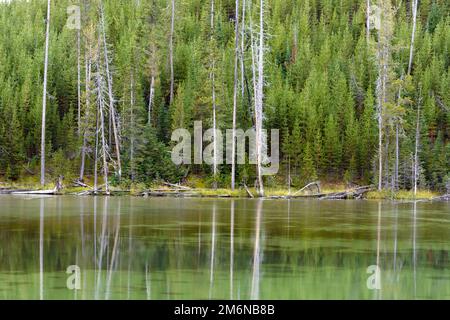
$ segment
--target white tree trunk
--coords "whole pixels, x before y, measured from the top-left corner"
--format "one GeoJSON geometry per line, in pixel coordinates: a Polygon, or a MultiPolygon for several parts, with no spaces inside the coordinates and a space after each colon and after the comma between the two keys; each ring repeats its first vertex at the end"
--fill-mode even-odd
{"type": "Polygon", "coordinates": [[[260,18],[259,35],[258,58],[257,60],[258,72],[257,89],[255,117],[256,123],[256,148],[257,168],[257,172],[259,192],[259,196],[264,196],[264,189],[262,175],[262,147],[263,139],[262,132],[263,110],[263,99],[264,77],[264,0],[260,0],[260,18]]]}
{"type": "Polygon", "coordinates": [[[101,16],[102,38],[104,50],[104,55],[106,74],[108,89],[109,100],[110,116],[112,123],[114,138],[117,163],[118,170],[117,171],[118,178],[120,179],[122,170],[121,169],[120,143],[118,135],[118,131],[116,123],[117,119],[116,118],[116,114],[114,104],[115,103],[113,93],[113,87],[112,76],[110,72],[109,63],[108,51],[107,47],[105,26],[104,15],[104,9],[101,1],[101,16]]]}
{"type": "Polygon", "coordinates": [[[245,64],[244,59],[245,55],[245,49],[244,44],[245,36],[244,31],[245,33],[245,20],[246,4],[245,0],[243,0],[242,7],[242,13],[241,34],[241,47],[240,51],[241,59],[240,58],[241,66],[241,95],[243,100],[244,98],[244,86],[245,80],[244,82],[245,72],[245,64]]]}
{"type": "Polygon", "coordinates": [[[150,89],[149,99],[148,110],[148,125],[151,126],[151,119],[152,107],[154,95],[154,83],[155,79],[153,74],[151,78],[150,89]]]}
{"type": "Polygon", "coordinates": [[[90,100],[90,92],[91,70],[91,52],[90,47],[86,55],[85,68],[85,96],[86,94],[85,101],[85,123],[86,127],[84,128],[83,135],[83,142],[81,152],[81,161],[79,181],[83,181],[84,177],[85,165],[86,150],[87,142],[87,134],[88,130],[87,125],[89,120],[90,100]]]}
{"type": "Polygon", "coordinates": [[[174,76],[173,55],[173,43],[174,29],[175,9],[175,0],[171,0],[171,27],[170,31],[169,50],[170,70],[170,106],[173,102],[174,96],[174,76]]]}
{"type": "Polygon", "coordinates": [[[418,0],[414,0],[412,1],[413,21],[413,27],[412,31],[410,49],[410,53],[408,67],[408,75],[410,74],[412,66],[413,58],[414,46],[415,34],[416,28],[417,12],[418,4],[418,0]]]}
{"type": "MultiPolygon", "coordinates": [[[[217,159],[217,136],[216,132],[217,128],[216,117],[216,105],[215,82],[215,59],[213,56],[212,67],[210,74],[210,76],[212,83],[212,94],[213,128],[213,147],[214,151],[213,158],[213,171],[214,181],[213,186],[215,190],[217,187],[217,176],[218,172],[217,159]]],[[[214,37],[214,0],[211,0],[211,23],[210,27],[211,37],[212,41],[214,37]]],[[[214,47],[210,49],[214,51],[214,47]]]]}
{"type": "Polygon", "coordinates": [[[367,43],[369,43],[370,37],[370,0],[367,0],[366,15],[366,39],[367,43]]]}
{"type": "Polygon", "coordinates": [[[81,83],[80,85],[81,80],[80,61],[80,31],[78,28],[77,33],[77,116],[78,132],[78,136],[82,135],[81,134],[81,83]]]}
{"type": "Polygon", "coordinates": [[[48,63],[49,37],[50,35],[50,26],[51,0],[48,0],[47,5],[46,33],[45,50],[44,73],[43,86],[42,109],[42,113],[41,136],[41,176],[40,181],[42,186],[46,185],[45,184],[45,148],[46,140],[45,142],[46,123],[46,119],[47,85],[48,63]]]}
{"type": "MultiPolygon", "coordinates": [[[[231,189],[234,190],[235,188],[236,162],[235,164],[236,152],[236,125],[237,107],[237,103],[238,67],[239,45],[239,0],[236,0],[235,7],[235,44],[234,77],[234,81],[233,104],[233,117],[232,140],[232,162],[231,185],[231,189]]],[[[241,74],[243,77],[243,55],[242,53],[241,66],[241,74]]],[[[242,89],[243,87],[243,81],[242,83],[242,89]]]]}
{"type": "Polygon", "coordinates": [[[98,190],[98,155],[99,133],[98,135],[99,127],[99,108],[97,104],[96,111],[96,119],[95,138],[95,146],[94,165],[94,192],[96,193],[98,190]]]}
{"type": "Polygon", "coordinates": [[[419,170],[419,164],[418,153],[420,134],[420,102],[418,105],[417,116],[415,144],[414,165],[414,197],[416,197],[417,193],[417,189],[419,170]]]}
{"type": "Polygon", "coordinates": [[[130,141],[130,163],[131,181],[134,181],[135,177],[134,156],[134,146],[135,142],[134,129],[135,125],[134,120],[134,106],[135,102],[134,95],[134,80],[133,73],[131,74],[130,89],[130,141]]]}

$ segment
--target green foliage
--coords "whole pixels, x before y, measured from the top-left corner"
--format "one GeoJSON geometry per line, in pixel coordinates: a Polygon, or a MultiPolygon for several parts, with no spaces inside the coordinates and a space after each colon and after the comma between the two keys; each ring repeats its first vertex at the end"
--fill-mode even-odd
{"type": "MultiPolygon", "coordinates": [[[[264,128],[280,130],[282,173],[289,169],[294,181],[304,181],[316,179],[343,180],[350,182],[373,183],[377,155],[376,82],[378,76],[375,44],[379,31],[371,30],[371,42],[366,41],[365,18],[365,1],[301,1],[267,0],[265,22],[268,34],[265,65],[264,128]]],[[[217,128],[225,130],[232,126],[234,68],[234,1],[216,1],[214,27],[211,31],[209,1],[176,0],[175,13],[174,54],[175,101],[169,104],[170,88],[169,43],[170,13],[165,0],[138,1],[104,0],[107,43],[113,80],[113,92],[118,119],[123,172],[122,180],[150,184],[155,179],[177,181],[183,177],[185,168],[176,168],[169,159],[171,130],[182,127],[192,130],[194,120],[202,120],[204,129],[212,127],[212,77],[213,72],[217,109],[217,128]],[[148,109],[152,77],[154,91],[150,113],[148,109]]],[[[419,156],[421,164],[422,183],[437,190],[444,190],[448,184],[450,161],[450,22],[448,0],[420,1],[412,74],[406,76],[412,25],[409,1],[403,2],[396,14],[388,17],[388,29],[391,42],[389,79],[384,114],[383,142],[386,146],[387,175],[392,174],[395,157],[395,127],[399,126],[400,156],[399,181],[402,188],[411,188],[411,162],[415,146],[416,110],[420,101],[422,111],[419,156]]],[[[46,1],[16,1],[0,5],[0,165],[0,175],[13,180],[26,174],[24,167],[39,171],[42,88],[46,1]]],[[[77,175],[81,161],[81,146],[86,138],[86,175],[93,175],[97,102],[94,76],[90,83],[85,82],[85,62],[91,53],[94,73],[99,52],[98,43],[99,16],[97,3],[82,4],[83,23],[81,33],[81,129],[77,122],[77,32],[66,27],[68,0],[52,3],[47,121],[48,175],[77,175]]],[[[251,19],[254,29],[258,19],[258,4],[247,0],[244,35],[243,84],[239,65],[237,127],[245,130],[252,126],[254,101],[251,47],[249,25],[251,19]]],[[[237,166],[237,183],[253,184],[256,169],[251,165],[237,166]]],[[[110,172],[117,168],[109,123],[106,127],[110,172]]],[[[227,186],[230,180],[230,167],[223,165],[217,178],[219,185],[227,186]]],[[[189,172],[204,177],[211,176],[211,167],[204,165],[190,167],[189,172]]]]}

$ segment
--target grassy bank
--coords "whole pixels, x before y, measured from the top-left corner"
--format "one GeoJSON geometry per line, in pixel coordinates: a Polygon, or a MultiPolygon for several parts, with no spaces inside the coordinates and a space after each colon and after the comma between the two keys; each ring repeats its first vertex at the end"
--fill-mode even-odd
{"type": "MultiPolygon", "coordinates": [[[[197,179],[188,181],[187,185],[192,189],[188,192],[200,197],[217,197],[240,198],[247,198],[249,197],[245,189],[241,187],[234,190],[227,188],[221,188],[215,189],[206,187],[204,183],[197,179]]],[[[418,190],[416,198],[411,190],[400,190],[396,192],[389,190],[382,191],[372,191],[365,194],[365,199],[384,200],[412,200],[416,199],[425,200],[429,200],[440,195],[440,193],[429,190],[418,190]]],[[[169,186],[156,183],[150,186],[142,184],[116,185],[111,185],[110,189],[113,194],[126,193],[136,196],[141,195],[144,191],[153,190],[157,190],[162,193],[169,192],[174,189],[169,186]]],[[[33,176],[16,182],[0,182],[0,188],[4,188],[34,190],[50,190],[54,188],[54,184],[50,183],[42,187],[39,182],[33,176]]],[[[284,186],[277,186],[273,187],[265,187],[265,193],[266,197],[283,197],[292,195],[305,196],[314,194],[316,190],[312,191],[305,190],[298,194],[299,188],[292,187],[290,190],[284,186]]],[[[347,190],[345,183],[322,183],[321,193],[326,194],[347,190]]],[[[60,193],[63,194],[75,194],[92,189],[88,188],[74,186],[69,181],[65,181],[64,188],[60,193]]],[[[88,186],[93,186],[93,179],[89,177],[85,182],[88,186]]],[[[249,190],[256,198],[257,194],[256,188],[249,188],[249,190]]]]}

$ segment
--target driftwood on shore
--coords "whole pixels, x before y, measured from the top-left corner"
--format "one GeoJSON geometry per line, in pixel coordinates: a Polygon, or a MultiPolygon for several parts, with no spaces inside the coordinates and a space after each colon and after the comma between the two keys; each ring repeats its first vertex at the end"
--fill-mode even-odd
{"type": "Polygon", "coordinates": [[[434,197],[430,200],[433,201],[450,201],[450,193],[448,194],[447,194],[440,196],[434,197]]]}
{"type": "Polygon", "coordinates": [[[361,186],[363,187],[358,187],[350,190],[342,191],[344,192],[339,192],[328,194],[319,198],[320,200],[335,199],[333,200],[342,199],[361,199],[364,194],[375,189],[374,188],[373,186],[361,186]]]}
{"type": "Polygon", "coordinates": [[[244,182],[244,187],[247,194],[250,198],[254,198],[253,194],[251,192],[248,188],[246,184],[244,182]]]}
{"type": "Polygon", "coordinates": [[[300,193],[307,189],[309,189],[313,186],[315,186],[317,191],[316,194],[321,194],[321,190],[320,181],[314,181],[309,183],[299,190],[292,195],[295,196],[300,193]]]}
{"type": "MultiPolygon", "coordinates": [[[[347,190],[341,192],[327,193],[322,193],[310,194],[298,195],[300,190],[292,195],[282,196],[271,196],[267,198],[274,199],[288,199],[311,198],[315,198],[321,200],[328,200],[335,199],[333,200],[344,199],[361,199],[364,194],[375,189],[373,186],[362,186],[364,187],[359,187],[347,190]]],[[[308,185],[304,187],[305,189],[308,185]]],[[[313,184],[315,183],[310,183],[313,184]]]]}

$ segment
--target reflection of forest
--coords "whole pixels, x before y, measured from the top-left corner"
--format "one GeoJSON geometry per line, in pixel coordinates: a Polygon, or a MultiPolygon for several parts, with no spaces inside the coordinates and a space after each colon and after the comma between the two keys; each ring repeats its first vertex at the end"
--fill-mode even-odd
{"type": "Polygon", "coordinates": [[[6,198],[0,221],[0,298],[39,298],[39,287],[43,287],[43,297],[47,299],[116,299],[217,298],[254,299],[347,298],[374,298],[373,292],[366,288],[367,267],[377,263],[377,248],[382,281],[382,298],[413,298],[450,297],[449,248],[448,222],[445,218],[446,208],[441,204],[417,204],[415,212],[412,204],[384,204],[378,221],[377,203],[365,202],[276,201],[246,200],[197,200],[106,198],[25,200],[20,198],[6,198]],[[66,268],[72,264],[81,267],[81,290],[73,291],[66,289],[66,268]],[[39,216],[39,209],[41,201],[44,205],[43,227],[39,216]],[[43,259],[43,274],[39,263],[41,255],[43,259]],[[230,212],[234,207],[233,229],[230,212]],[[40,249],[40,235],[43,241],[40,249]]]}

